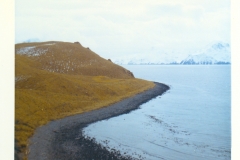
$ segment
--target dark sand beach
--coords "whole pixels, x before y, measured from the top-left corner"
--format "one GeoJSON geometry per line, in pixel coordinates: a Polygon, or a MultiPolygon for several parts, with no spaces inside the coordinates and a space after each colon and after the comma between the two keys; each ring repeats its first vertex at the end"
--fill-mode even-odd
{"type": "Polygon", "coordinates": [[[82,129],[90,124],[101,120],[108,119],[112,117],[127,113],[138,108],[142,104],[160,95],[161,95],[169,89],[167,85],[155,82],[155,87],[146,91],[106,107],[100,109],[85,113],[67,117],[59,120],[52,121],[47,124],[36,129],[35,134],[30,139],[30,143],[28,148],[29,152],[28,157],[29,160],[94,160],[118,160],[133,159],[127,156],[121,155],[118,151],[112,150],[108,150],[95,142],[94,139],[84,138],[82,135],[82,129]]]}

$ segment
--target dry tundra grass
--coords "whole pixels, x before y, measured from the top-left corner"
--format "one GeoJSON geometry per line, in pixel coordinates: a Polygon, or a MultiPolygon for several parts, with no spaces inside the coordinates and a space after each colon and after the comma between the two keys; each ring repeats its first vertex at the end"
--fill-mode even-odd
{"type": "Polygon", "coordinates": [[[118,101],[124,98],[132,96],[138,93],[153,87],[154,83],[134,78],[131,72],[109,61],[102,58],[87,48],[85,48],[79,44],[63,42],[53,42],[31,43],[15,44],[15,139],[18,152],[27,154],[26,153],[28,138],[32,136],[36,128],[53,120],[59,119],[64,117],[89,111],[103,107],[118,101]]]}

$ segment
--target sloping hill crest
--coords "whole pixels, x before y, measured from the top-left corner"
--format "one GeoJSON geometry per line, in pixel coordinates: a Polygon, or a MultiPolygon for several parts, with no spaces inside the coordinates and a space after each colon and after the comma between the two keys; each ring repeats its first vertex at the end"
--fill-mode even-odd
{"type": "MultiPolygon", "coordinates": [[[[132,78],[134,77],[132,73],[122,67],[102,58],[88,48],[85,48],[78,42],[73,43],[65,42],[49,41],[51,42],[27,43],[23,43],[15,45],[15,51],[17,59],[20,56],[26,59],[20,62],[29,61],[26,63],[32,65],[29,67],[36,69],[45,70],[49,72],[60,73],[75,75],[97,76],[101,75],[102,76],[106,76],[112,78],[119,78],[123,79],[128,78],[132,78]]],[[[24,74],[27,70],[22,70],[25,64],[19,64],[17,60],[16,65],[16,73],[20,75],[24,74]]]]}

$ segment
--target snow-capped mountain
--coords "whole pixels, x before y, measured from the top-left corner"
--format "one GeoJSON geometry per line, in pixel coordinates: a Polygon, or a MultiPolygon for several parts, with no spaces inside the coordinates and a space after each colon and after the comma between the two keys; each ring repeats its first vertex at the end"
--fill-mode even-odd
{"type": "Polygon", "coordinates": [[[212,57],[205,54],[199,54],[197,55],[190,55],[186,58],[179,63],[181,64],[214,64],[218,62],[212,57]]]}
{"type": "Polygon", "coordinates": [[[192,53],[187,56],[184,54],[176,53],[170,52],[172,53],[156,53],[137,55],[138,54],[128,56],[118,57],[112,59],[114,63],[121,64],[181,64],[185,65],[190,64],[231,64],[231,58],[230,45],[227,43],[219,42],[208,45],[206,48],[192,53]]]}
{"type": "Polygon", "coordinates": [[[173,57],[166,54],[161,54],[151,53],[153,54],[143,55],[133,55],[121,57],[119,57],[115,59],[113,59],[114,62],[118,64],[160,64],[171,63],[175,62],[176,57],[173,57]]]}
{"type": "Polygon", "coordinates": [[[25,43],[38,42],[39,42],[41,41],[37,38],[30,38],[32,39],[28,39],[23,42],[25,43]]]}
{"type": "Polygon", "coordinates": [[[130,55],[126,56],[118,57],[112,59],[114,63],[121,64],[140,64],[144,65],[159,64],[176,64],[180,63],[183,58],[184,57],[178,56],[172,56],[171,54],[163,53],[165,54],[152,53],[150,54],[143,54],[139,55],[135,54],[136,55],[130,55]]]}
{"type": "Polygon", "coordinates": [[[223,43],[219,42],[208,46],[207,49],[201,50],[197,52],[193,55],[190,55],[181,61],[180,64],[229,64],[231,63],[231,59],[230,46],[228,43],[223,43]]]}

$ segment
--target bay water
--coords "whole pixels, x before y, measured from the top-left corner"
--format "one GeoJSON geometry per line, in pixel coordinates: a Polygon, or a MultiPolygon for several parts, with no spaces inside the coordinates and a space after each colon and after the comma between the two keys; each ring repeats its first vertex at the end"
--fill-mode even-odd
{"type": "Polygon", "coordinates": [[[109,150],[114,149],[118,151],[123,155],[129,155],[136,159],[141,159],[154,160],[158,159],[175,160],[214,160],[231,159],[231,65],[195,65],[191,66],[187,65],[124,65],[124,67],[134,73],[135,77],[147,80],[163,83],[170,86],[170,90],[164,94],[153,99],[146,103],[141,105],[138,109],[122,115],[94,123],[83,129],[84,135],[88,137],[95,138],[96,142],[108,148],[109,150]]]}

